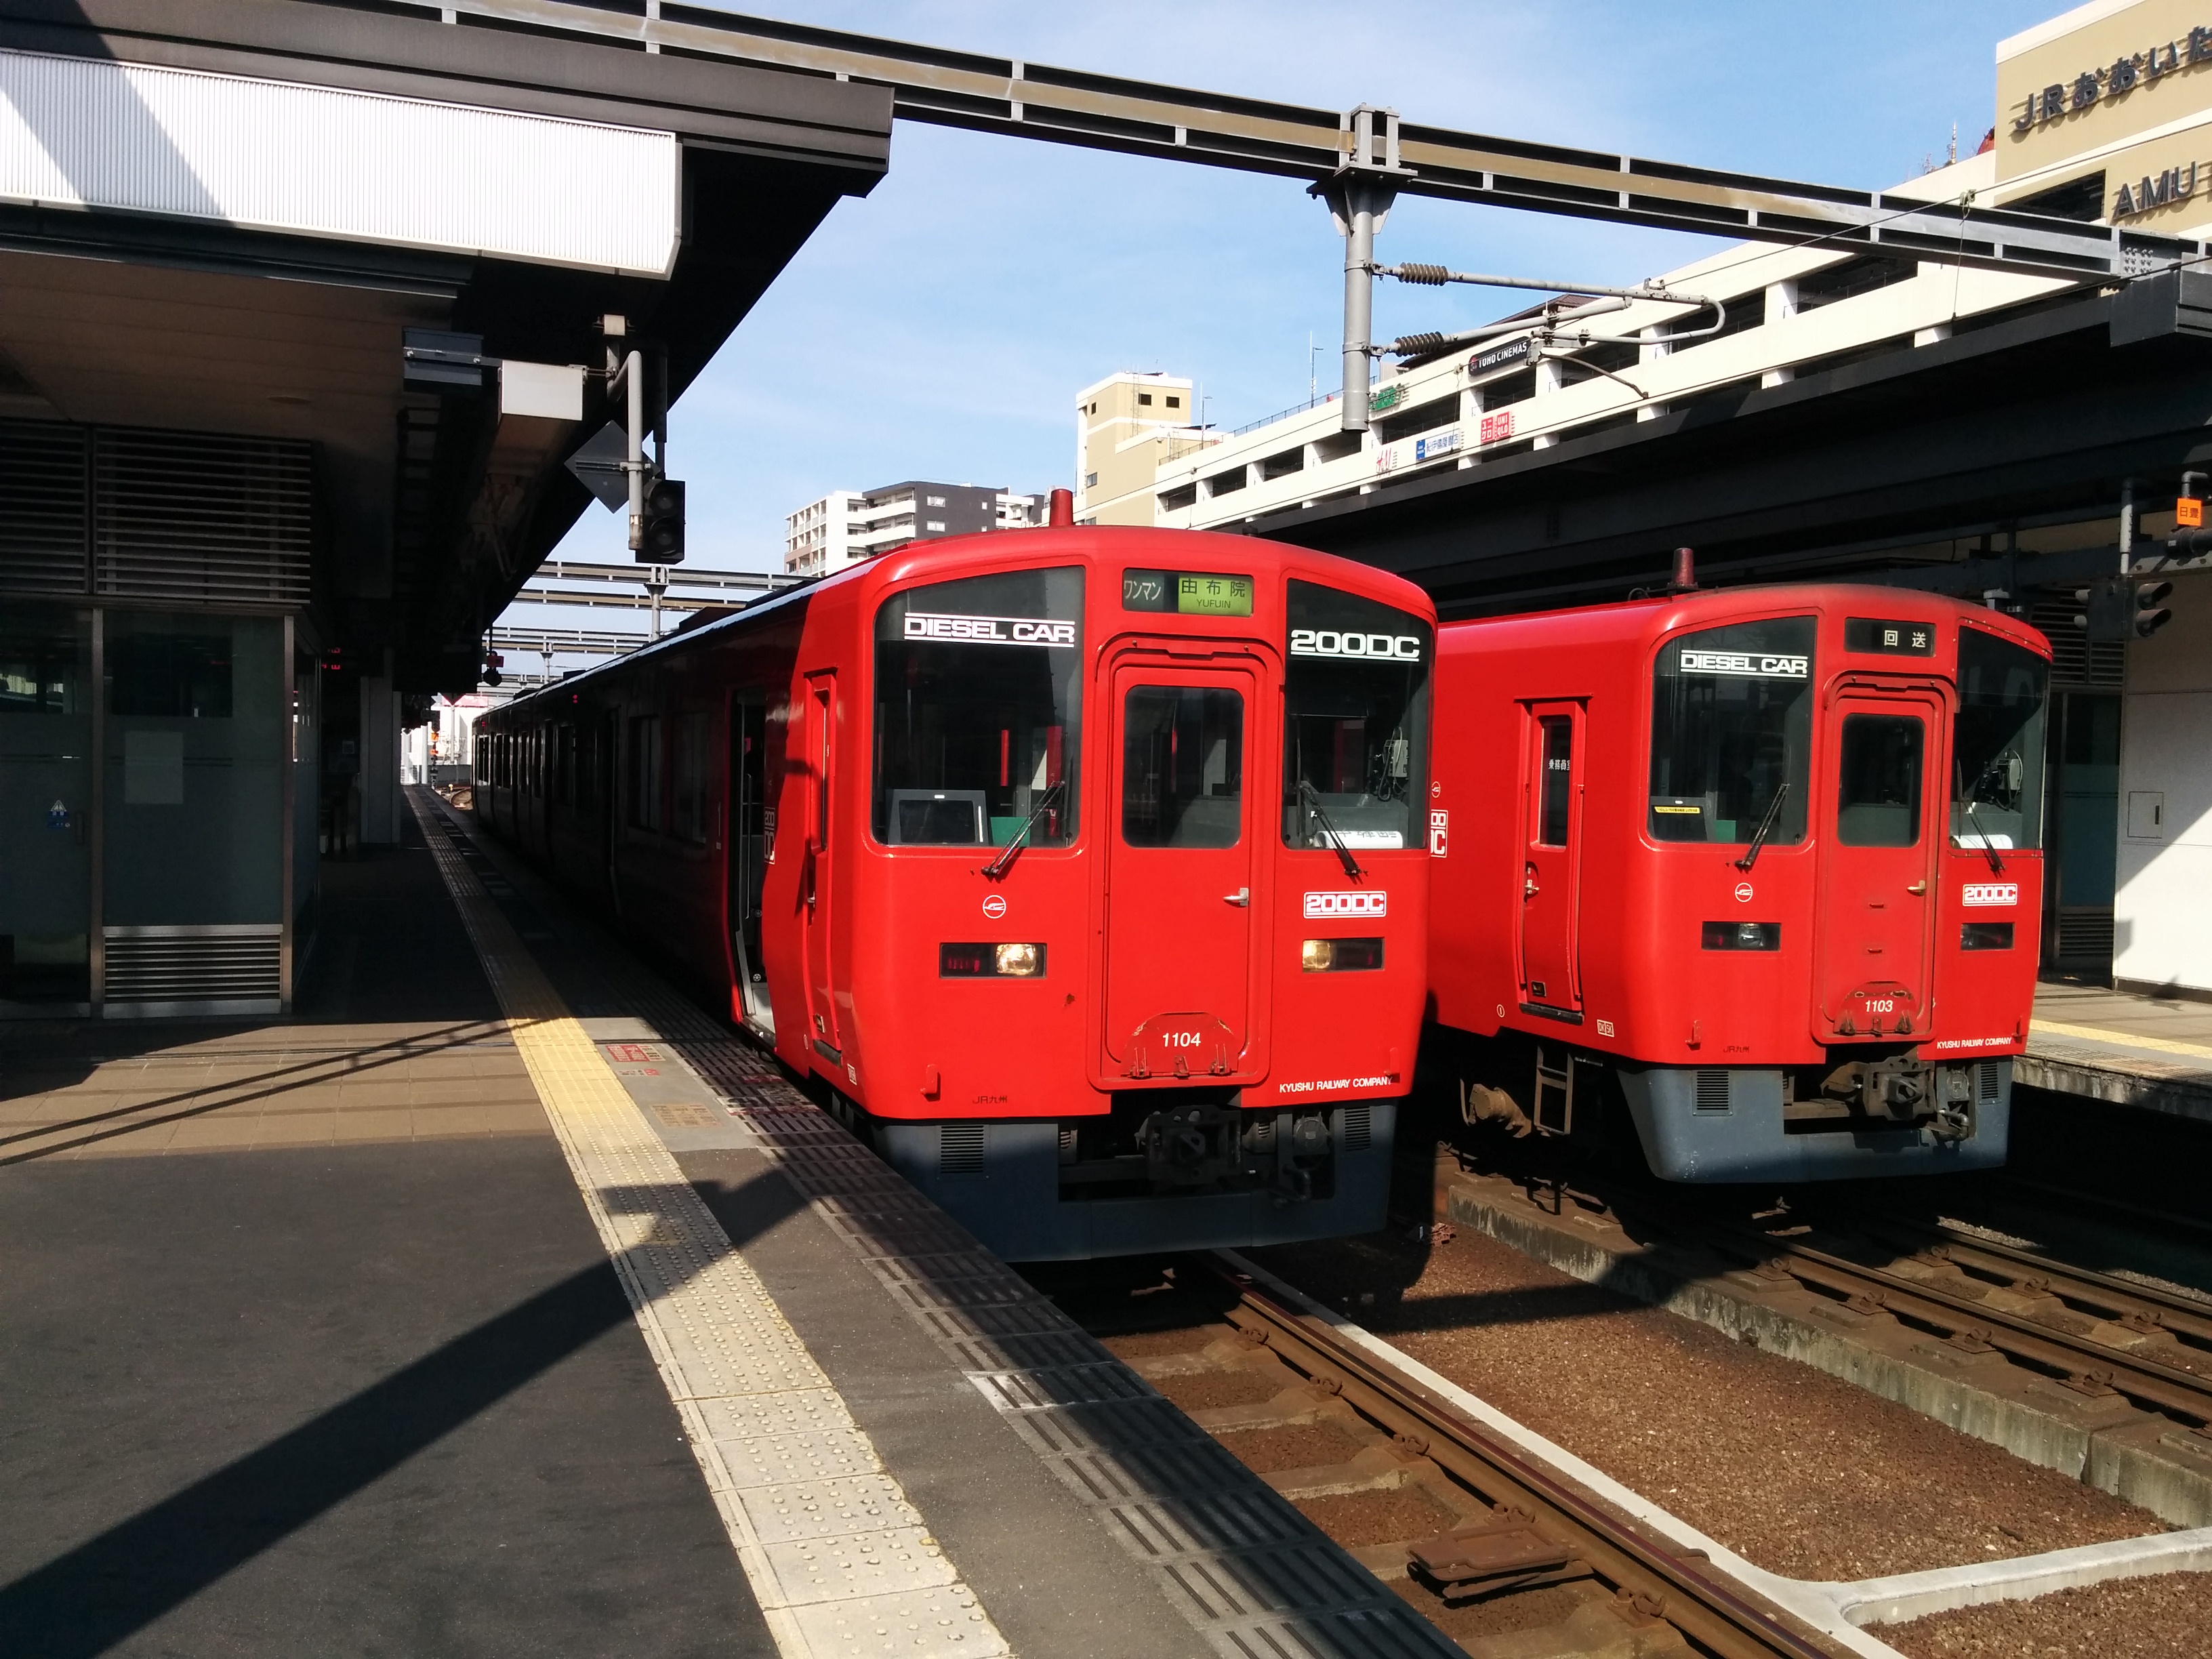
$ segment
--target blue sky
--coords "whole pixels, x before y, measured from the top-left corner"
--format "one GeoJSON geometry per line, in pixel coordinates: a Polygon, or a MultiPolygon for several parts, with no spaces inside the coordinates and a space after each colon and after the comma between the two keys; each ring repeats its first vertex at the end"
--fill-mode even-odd
{"type": "MultiPolygon", "coordinates": [[[[1324,391],[1336,385],[1342,254],[1326,214],[1297,182],[902,123],[895,128],[890,171],[869,198],[842,203],[674,410],[670,470],[688,481],[691,564],[769,569],[780,560],[783,514],[829,490],[922,477],[1033,489],[1072,483],[1075,391],[1116,368],[1162,369],[1201,381],[1209,419],[1232,427],[1305,398],[1310,334],[1324,391]]],[[[946,0],[763,0],[752,9],[799,21],[1163,82],[1339,108],[1374,101],[1429,124],[1812,180],[1880,189],[1941,161],[1955,121],[1962,154],[1993,124],[1994,43],[2063,9],[2055,0],[1952,0],[1952,3],[1433,4],[1408,0],[1370,8],[1233,0],[1122,0],[1110,7],[946,0]]],[[[1405,198],[1378,243],[1382,258],[1605,283],[1632,282],[1695,256],[1711,244],[1668,233],[1405,198]]],[[[1377,285],[1377,336],[1486,321],[1517,303],[1497,290],[1408,289],[1377,285]]],[[[562,557],[626,560],[620,520],[593,507],[562,546],[562,557]]]]}

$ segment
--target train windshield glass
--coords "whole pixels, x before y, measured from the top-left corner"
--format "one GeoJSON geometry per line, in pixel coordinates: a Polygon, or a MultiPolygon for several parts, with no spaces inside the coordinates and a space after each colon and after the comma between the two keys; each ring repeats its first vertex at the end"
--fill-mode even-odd
{"type": "Polygon", "coordinates": [[[1285,846],[1325,848],[1333,831],[1348,849],[1399,848],[1423,844],[1417,818],[1426,787],[1429,680],[1434,653],[1433,630],[1425,622],[1395,607],[1294,579],[1288,583],[1283,831],[1285,846]]]}
{"type": "Polygon", "coordinates": [[[1649,834],[1656,841],[1746,845],[1766,825],[1762,845],[1789,846],[1804,840],[1808,816],[1815,619],[1808,616],[1738,624],[1684,635],[1662,642],[1656,665],[1649,813],[1649,834]]]}
{"type": "Polygon", "coordinates": [[[884,602],[877,621],[872,827],[877,840],[890,845],[1006,845],[1029,826],[1029,845],[1066,845],[1077,834],[1083,571],[1066,568],[981,576],[907,590],[884,602]]]}
{"type": "Polygon", "coordinates": [[[2002,850],[2039,848],[2041,836],[2045,705],[2049,667],[2040,655],[1973,627],[1960,629],[1958,674],[1959,708],[1954,718],[1949,832],[1954,847],[2002,850]]]}

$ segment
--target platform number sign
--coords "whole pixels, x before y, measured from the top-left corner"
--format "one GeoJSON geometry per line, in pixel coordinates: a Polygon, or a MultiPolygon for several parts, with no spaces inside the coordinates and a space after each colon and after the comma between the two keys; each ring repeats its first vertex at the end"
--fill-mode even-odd
{"type": "Polygon", "coordinates": [[[1936,630],[1932,623],[1849,617],[1845,623],[1845,647],[1850,652],[1928,657],[1935,653],[1936,630]]]}

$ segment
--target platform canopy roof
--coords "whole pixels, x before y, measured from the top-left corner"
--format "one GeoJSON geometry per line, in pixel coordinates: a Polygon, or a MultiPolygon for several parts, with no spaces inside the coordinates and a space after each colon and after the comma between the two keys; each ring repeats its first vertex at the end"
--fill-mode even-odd
{"type": "Polygon", "coordinates": [[[316,514],[308,640],[377,658],[390,648],[403,689],[466,690],[475,684],[481,633],[590,501],[562,463],[612,412],[595,371],[605,361],[599,319],[612,312],[666,349],[671,397],[680,394],[840,198],[868,191],[887,167],[892,99],[886,88],[731,62],[645,52],[635,44],[461,14],[457,21],[310,0],[8,0],[0,8],[0,419],[115,429],[165,428],[311,445],[316,514]],[[480,338],[484,367],[437,387],[408,384],[403,348],[409,331],[480,338]]]}

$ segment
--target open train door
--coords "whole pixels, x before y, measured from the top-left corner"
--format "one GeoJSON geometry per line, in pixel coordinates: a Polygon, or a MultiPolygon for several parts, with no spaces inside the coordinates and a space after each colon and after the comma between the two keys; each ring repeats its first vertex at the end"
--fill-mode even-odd
{"type": "Polygon", "coordinates": [[[766,829],[766,706],[761,692],[734,693],[729,709],[726,905],[737,1015],[773,1037],[774,1020],[763,955],[762,916],[769,842],[766,829]]]}
{"type": "Polygon", "coordinates": [[[803,718],[803,769],[807,816],[803,864],[799,878],[809,1019],[812,1049],[833,1073],[842,1067],[842,1040],[836,1008],[832,933],[833,909],[832,785],[836,759],[836,677],[833,671],[809,673],[803,718]]]}
{"type": "Polygon", "coordinates": [[[1200,1083],[1243,1070],[1253,1033],[1254,888],[1259,796],[1247,780],[1261,708],[1255,661],[1243,652],[1193,660],[1185,640],[1172,658],[1163,649],[1130,648],[1115,659],[1104,677],[1111,711],[1112,798],[1106,907],[1103,1036],[1108,1075],[1187,1078],[1200,1083]]]}
{"type": "Polygon", "coordinates": [[[1583,814],[1585,709],[1578,702],[1554,701],[1524,704],[1527,711],[1523,787],[1524,862],[1519,921],[1519,957],[1522,1012],[1580,1024],[1583,1016],[1578,957],[1579,854],[1583,814]]]}
{"type": "Polygon", "coordinates": [[[1854,676],[1834,690],[1826,711],[1823,745],[1834,775],[1833,833],[1822,838],[1817,972],[1820,1039],[1911,1036],[1929,1030],[1935,876],[1938,846],[1935,823],[1943,803],[1942,755],[1949,725],[1942,694],[1928,684],[1888,684],[1854,676]]]}

